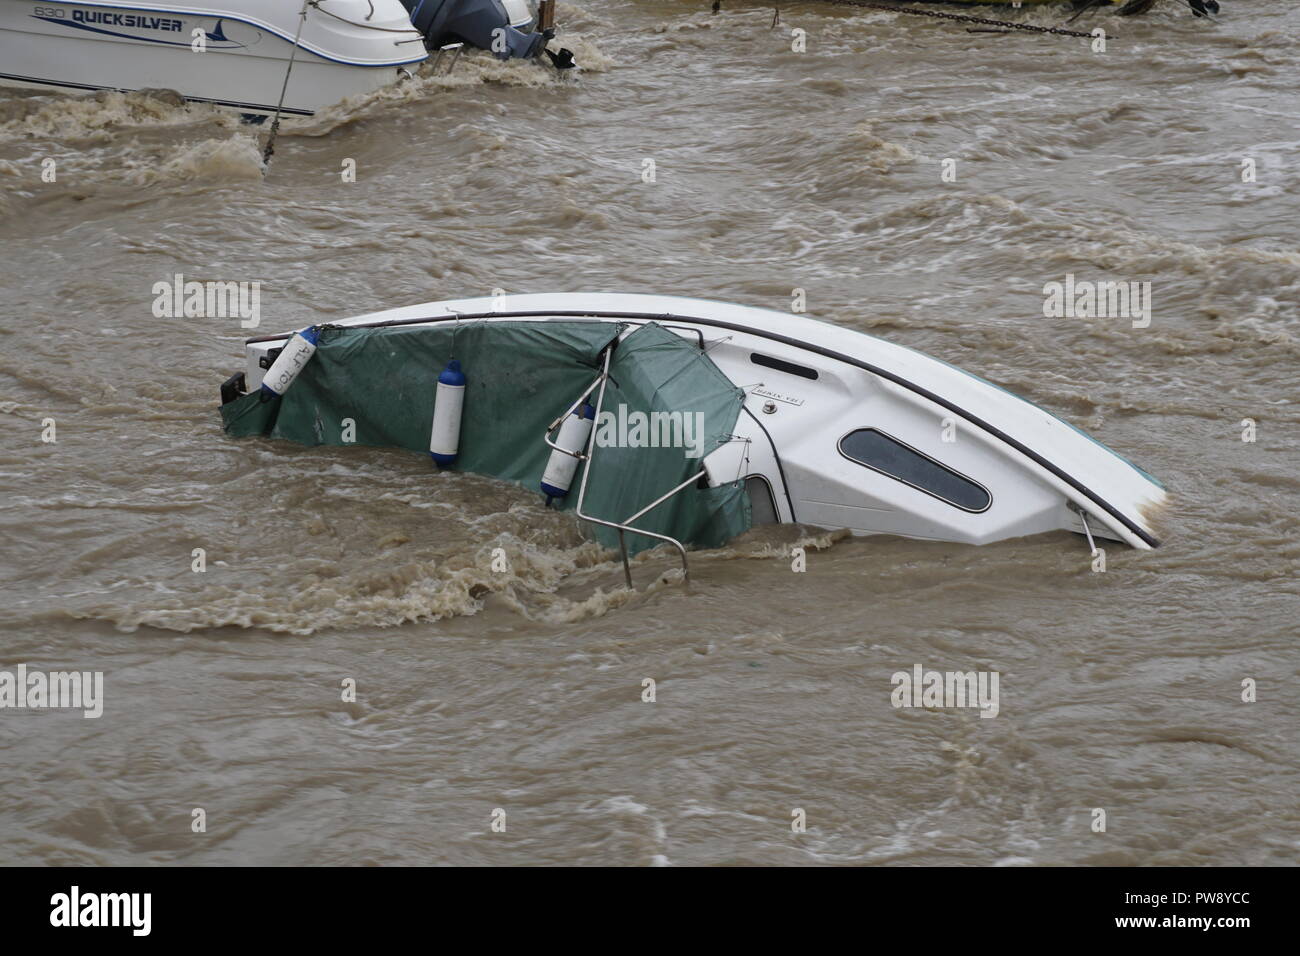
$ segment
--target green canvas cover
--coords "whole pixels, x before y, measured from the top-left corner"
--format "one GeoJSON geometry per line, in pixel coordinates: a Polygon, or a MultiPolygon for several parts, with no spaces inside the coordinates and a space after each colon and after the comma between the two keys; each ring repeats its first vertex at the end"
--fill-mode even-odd
{"type": "MultiPolygon", "coordinates": [[[[323,327],[316,352],[284,396],[266,399],[256,390],[221,407],[226,433],[236,437],[263,435],[309,445],[343,445],[343,419],[355,421],[355,444],[401,448],[427,455],[438,376],[452,356],[459,359],[467,381],[456,469],[514,481],[536,492],[551,451],[543,439],[544,429],[581,395],[600,371],[603,349],[618,337],[621,327],[609,322],[576,320],[539,322],[473,322],[367,328],[323,327]]],[[[695,345],[650,322],[632,332],[615,349],[604,404],[605,435],[617,438],[617,414],[636,420],[632,412],[691,415],[693,424],[704,423],[695,449],[707,454],[731,436],[744,396],[695,345]]],[[[701,469],[700,459],[687,457],[682,447],[596,447],[584,511],[594,517],[621,522],[701,469]]],[[[741,480],[714,489],[691,486],[635,523],[639,527],[668,534],[693,547],[715,547],[750,527],[750,505],[741,480]]],[[[592,535],[608,547],[618,546],[616,530],[588,523],[592,535]]],[[[631,553],[658,545],[654,539],[630,533],[625,540],[631,553]]],[[[554,506],[572,509],[583,473],[580,467],[568,496],[554,506]]]]}
{"type": "MultiPolygon", "coordinates": [[[[701,349],[655,323],[645,324],[628,335],[615,350],[602,407],[584,513],[620,523],[702,469],[701,459],[732,438],[744,398],[743,391],[731,383],[701,349]],[[667,448],[600,443],[603,436],[617,437],[617,424],[634,419],[636,411],[650,415],[678,415],[684,437],[685,415],[700,427],[690,429],[691,437],[699,440],[697,457],[687,457],[685,448],[674,446],[676,421],[651,417],[646,439],[670,439],[667,448]]],[[[714,488],[689,487],[633,523],[634,527],[669,535],[701,546],[716,546],[751,526],[750,502],[742,479],[714,488]]],[[[654,539],[627,535],[630,552],[656,545],[654,539]]],[[[601,528],[597,540],[617,542],[617,531],[601,528]]],[[[625,437],[638,437],[631,427],[625,437]]]]}

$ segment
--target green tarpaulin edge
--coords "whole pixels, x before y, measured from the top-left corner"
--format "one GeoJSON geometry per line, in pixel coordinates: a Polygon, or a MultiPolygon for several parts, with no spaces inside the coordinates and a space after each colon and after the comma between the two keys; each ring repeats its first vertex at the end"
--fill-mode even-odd
{"type": "MultiPolygon", "coordinates": [[[[323,327],[316,354],[283,397],[265,399],[257,390],[221,407],[226,432],[234,437],[265,436],[311,445],[394,447],[427,455],[437,378],[451,357],[459,359],[467,379],[459,454],[453,469],[509,480],[536,492],[551,449],[543,441],[544,430],[593,380],[601,368],[601,353],[621,332],[612,322],[574,320],[541,322],[475,322],[376,328],[323,327]]],[[[708,453],[730,437],[744,397],[697,347],[651,322],[631,332],[615,349],[605,407],[611,412],[678,413],[679,437],[694,439],[694,447],[598,447],[595,452],[584,511],[592,516],[620,522],[699,470],[700,460],[685,451],[708,453]]],[[[636,526],[676,537],[691,547],[715,547],[750,527],[750,506],[742,479],[714,488],[690,487],[636,522],[636,526]]],[[[617,531],[590,523],[585,526],[602,545],[617,547],[617,531]]],[[[654,539],[629,533],[628,550],[634,553],[659,544],[654,539]]],[[[567,497],[554,504],[567,510],[575,505],[581,468],[567,497]]]]}
{"type": "MultiPolygon", "coordinates": [[[[615,349],[601,415],[606,424],[597,423],[597,443],[584,511],[607,520],[622,521],[702,469],[702,458],[731,439],[745,397],[698,347],[654,323],[647,323],[629,334],[615,349]],[[617,432],[637,412],[645,412],[651,423],[642,437],[632,433],[621,437],[644,438],[638,447],[618,443],[601,445],[602,432],[617,432]],[[666,439],[659,447],[645,447],[644,440],[666,439]],[[695,447],[681,447],[688,436],[695,447]]],[[[750,503],[740,475],[737,480],[714,488],[689,487],[633,523],[633,527],[665,534],[696,546],[715,547],[751,526],[750,503]]],[[[656,545],[656,540],[628,534],[630,552],[656,545]]],[[[618,533],[602,529],[597,539],[616,542],[618,533]]]]}

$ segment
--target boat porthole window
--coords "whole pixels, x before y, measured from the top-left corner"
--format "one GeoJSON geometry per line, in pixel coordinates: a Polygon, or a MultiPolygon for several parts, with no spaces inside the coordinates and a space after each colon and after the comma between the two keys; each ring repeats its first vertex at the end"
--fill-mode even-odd
{"type": "Polygon", "coordinates": [[[775,500],[770,483],[763,475],[750,475],[745,478],[745,489],[749,496],[751,504],[751,526],[756,526],[780,523],[775,500]]]}
{"type": "Polygon", "coordinates": [[[873,428],[864,428],[849,433],[839,440],[839,450],[846,458],[911,486],[962,510],[974,513],[985,511],[991,505],[991,495],[983,486],[943,465],[934,459],[873,428]]]}

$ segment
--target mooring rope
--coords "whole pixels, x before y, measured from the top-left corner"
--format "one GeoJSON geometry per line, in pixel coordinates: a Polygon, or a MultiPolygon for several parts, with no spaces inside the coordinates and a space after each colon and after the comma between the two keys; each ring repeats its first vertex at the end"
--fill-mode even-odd
{"type": "Polygon", "coordinates": [[[278,133],[282,107],[287,91],[288,84],[299,46],[300,37],[306,19],[308,7],[315,5],[314,0],[304,0],[300,13],[300,20],[295,36],[292,49],[275,114],[273,122],[262,157],[264,173],[274,152],[274,142],[278,133]]]}
{"type": "MultiPolygon", "coordinates": [[[[937,11],[916,9],[865,0],[816,0],[831,5],[844,5],[908,15],[913,15],[1000,28],[1001,29],[1057,35],[1088,39],[1094,39],[1094,34],[1057,27],[1048,27],[1003,20],[937,11]]],[[[1109,36],[1105,39],[1116,39],[1109,36]]]]}
{"type": "Polygon", "coordinates": [[[274,118],[262,157],[264,173],[274,152],[274,143],[279,131],[281,113],[290,77],[300,45],[300,37],[306,19],[308,7],[314,7],[320,12],[341,21],[360,28],[380,32],[414,34],[417,39],[422,37],[419,31],[413,28],[397,29],[385,28],[350,20],[333,13],[320,5],[327,0],[304,0],[300,13],[300,20],[293,41],[293,45],[274,118]]]}

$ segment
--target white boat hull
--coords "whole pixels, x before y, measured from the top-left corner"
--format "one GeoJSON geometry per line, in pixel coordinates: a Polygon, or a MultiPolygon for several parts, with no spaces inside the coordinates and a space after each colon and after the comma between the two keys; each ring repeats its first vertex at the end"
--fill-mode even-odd
{"type": "MultiPolygon", "coordinates": [[[[95,4],[39,3],[0,0],[0,85],[63,91],[165,89],[175,91],[186,99],[217,104],[259,115],[276,111],[300,22],[298,0],[228,0],[220,5],[185,7],[165,3],[95,4]]],[[[284,113],[308,115],[345,98],[365,94],[402,80],[428,53],[398,0],[374,0],[375,14],[367,24],[368,0],[329,0],[319,8],[308,8],[284,99],[284,113]]]]}
{"type": "MultiPolygon", "coordinates": [[[[800,316],[716,302],[664,296],[605,294],[539,294],[438,302],[368,314],[335,323],[342,325],[452,321],[546,321],[579,317],[635,325],[652,320],[702,346],[711,361],[747,395],[735,438],[704,459],[712,485],[750,479],[755,515],[832,529],[978,544],[1057,530],[1086,532],[1146,550],[1159,544],[1155,520],[1168,501],[1163,487],[1145,472],[1052,414],[994,385],[935,359],[862,333],[800,316]],[[875,458],[881,445],[896,461],[875,458]]],[[[259,388],[269,352],[283,346],[283,336],[266,336],[248,342],[243,383],[248,390],[259,388]]]]}

